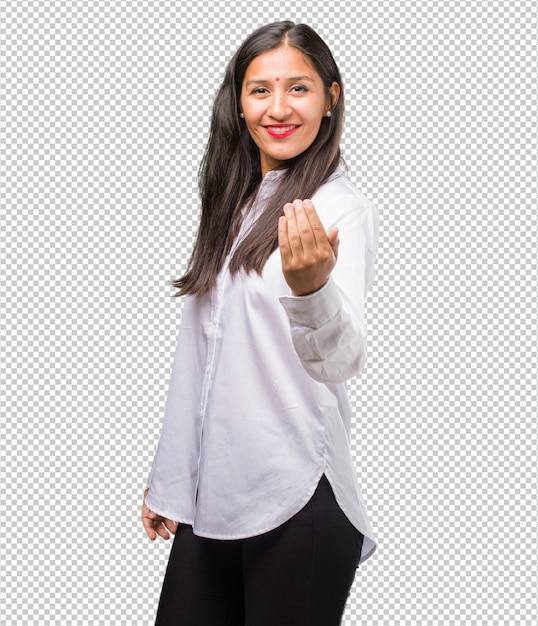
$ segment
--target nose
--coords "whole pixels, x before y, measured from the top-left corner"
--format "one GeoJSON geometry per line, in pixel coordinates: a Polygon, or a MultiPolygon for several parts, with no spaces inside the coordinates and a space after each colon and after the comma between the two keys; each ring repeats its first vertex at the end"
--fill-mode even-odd
{"type": "Polygon", "coordinates": [[[280,92],[273,93],[273,95],[267,112],[269,116],[275,119],[284,119],[290,115],[291,109],[287,100],[286,95],[280,92]]]}

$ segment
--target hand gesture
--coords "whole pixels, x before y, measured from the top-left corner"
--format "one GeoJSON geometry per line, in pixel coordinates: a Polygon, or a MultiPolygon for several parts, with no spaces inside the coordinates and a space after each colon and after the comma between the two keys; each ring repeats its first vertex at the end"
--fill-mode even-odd
{"type": "Polygon", "coordinates": [[[148,490],[146,489],[144,492],[141,517],[145,532],[152,541],[156,539],[157,534],[167,541],[170,537],[170,533],[174,536],[177,528],[177,523],[167,518],[165,518],[155,513],[148,508],[145,501],[148,490]]]}
{"type": "Polygon", "coordinates": [[[297,199],[292,203],[287,203],[284,207],[284,216],[280,217],[278,227],[278,238],[284,276],[294,295],[298,296],[307,295],[320,289],[327,281],[336,263],[339,243],[338,236],[338,230],[335,226],[326,233],[312,202],[308,199],[302,200],[297,199]]]}

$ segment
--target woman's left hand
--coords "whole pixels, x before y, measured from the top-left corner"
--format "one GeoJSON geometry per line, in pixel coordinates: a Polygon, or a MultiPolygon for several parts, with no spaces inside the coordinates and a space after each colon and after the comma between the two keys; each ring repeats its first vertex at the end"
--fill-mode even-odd
{"type": "Polygon", "coordinates": [[[278,238],[284,276],[294,295],[299,296],[307,295],[316,291],[325,285],[336,263],[339,243],[338,236],[338,230],[335,226],[326,232],[310,199],[302,200],[297,199],[292,203],[287,203],[284,207],[284,216],[280,217],[278,228],[278,238]]]}

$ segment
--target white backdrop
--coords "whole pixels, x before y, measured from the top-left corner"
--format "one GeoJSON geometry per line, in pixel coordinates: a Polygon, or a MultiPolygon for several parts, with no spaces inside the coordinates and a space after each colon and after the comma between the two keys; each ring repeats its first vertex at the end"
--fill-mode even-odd
{"type": "Polygon", "coordinates": [[[261,8],[248,1],[0,1],[0,380],[1,384],[0,621],[7,625],[151,625],[170,544],[146,540],[139,519],[140,498],[159,432],[181,304],[171,299],[168,282],[184,269],[197,223],[196,172],[207,136],[211,103],[227,62],[243,38],[263,23],[287,18],[311,24],[329,44],[343,73],[348,108],[343,147],[351,179],[379,206],[381,222],[377,278],[368,303],[369,354],[366,372],[349,386],[356,409],[353,449],[369,513],[380,543],[377,554],[359,569],[345,615],[344,625],[534,624],[538,621],[537,502],[537,178],[537,4],[532,1],[471,0],[382,2],[276,2],[261,8]]]}

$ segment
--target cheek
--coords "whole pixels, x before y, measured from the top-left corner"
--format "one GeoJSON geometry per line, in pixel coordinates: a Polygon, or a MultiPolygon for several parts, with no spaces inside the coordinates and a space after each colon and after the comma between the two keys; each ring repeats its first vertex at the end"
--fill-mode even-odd
{"type": "Polygon", "coordinates": [[[303,119],[307,120],[310,127],[313,128],[319,128],[323,120],[323,117],[326,111],[326,109],[322,106],[320,106],[319,102],[314,102],[310,107],[303,109],[303,119]]]}
{"type": "Polygon", "coordinates": [[[256,128],[257,122],[256,124],[257,121],[255,117],[253,117],[251,113],[245,113],[245,117],[243,121],[246,125],[249,132],[251,132],[256,128]]]}
{"type": "Polygon", "coordinates": [[[247,103],[242,109],[245,116],[245,119],[249,125],[254,125],[259,122],[260,116],[260,112],[259,107],[257,107],[251,103],[247,103]]]}
{"type": "Polygon", "coordinates": [[[316,136],[321,126],[323,119],[321,116],[317,115],[315,116],[311,116],[309,120],[309,124],[311,131],[316,136]]]}
{"type": "Polygon", "coordinates": [[[259,135],[260,131],[259,127],[251,122],[247,123],[246,124],[246,125],[249,135],[256,145],[258,145],[259,141],[259,135]]]}

